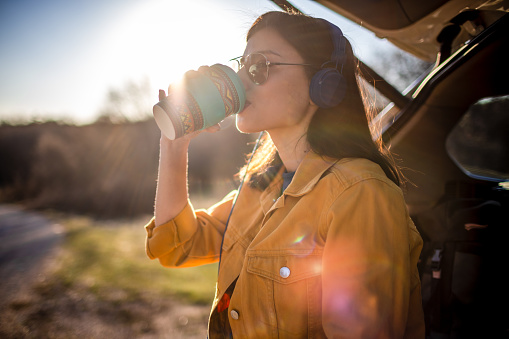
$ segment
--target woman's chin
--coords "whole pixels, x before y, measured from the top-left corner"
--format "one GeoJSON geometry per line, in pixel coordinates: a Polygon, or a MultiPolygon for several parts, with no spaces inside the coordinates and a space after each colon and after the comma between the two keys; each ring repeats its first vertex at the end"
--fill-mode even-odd
{"type": "Polygon", "coordinates": [[[239,132],[247,134],[251,133],[255,133],[256,131],[251,127],[254,127],[249,125],[252,125],[248,123],[244,117],[239,114],[237,114],[236,119],[236,127],[239,132]]]}
{"type": "Polygon", "coordinates": [[[238,131],[244,134],[256,133],[255,132],[255,131],[250,130],[252,129],[246,128],[242,125],[238,123],[238,121],[237,119],[236,127],[238,131]]]}

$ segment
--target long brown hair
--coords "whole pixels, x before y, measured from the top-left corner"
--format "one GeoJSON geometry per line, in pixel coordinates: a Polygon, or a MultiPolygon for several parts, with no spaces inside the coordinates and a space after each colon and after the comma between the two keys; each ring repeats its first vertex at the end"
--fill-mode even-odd
{"type": "MultiPolygon", "coordinates": [[[[317,154],[337,159],[350,158],[366,158],[380,165],[389,179],[400,186],[402,176],[390,153],[383,143],[380,136],[375,142],[371,134],[380,135],[371,130],[369,125],[374,113],[359,79],[360,70],[350,44],[347,39],[346,48],[347,59],[342,69],[342,73],[347,82],[347,90],[344,98],[339,105],[328,109],[318,108],[311,121],[306,136],[312,150],[317,154]]],[[[284,39],[298,51],[305,63],[321,65],[330,60],[333,49],[329,25],[324,21],[303,14],[274,11],[263,14],[253,23],[247,35],[247,41],[257,32],[265,28],[269,28],[276,31],[284,39]]],[[[248,169],[244,167],[241,171],[242,175],[247,170],[252,185],[262,188],[266,187],[275,173],[274,169],[282,165],[277,153],[276,149],[269,136],[265,134],[258,149],[254,155],[248,169]]],[[[309,79],[317,72],[318,68],[306,67],[306,71],[309,79]]]]}

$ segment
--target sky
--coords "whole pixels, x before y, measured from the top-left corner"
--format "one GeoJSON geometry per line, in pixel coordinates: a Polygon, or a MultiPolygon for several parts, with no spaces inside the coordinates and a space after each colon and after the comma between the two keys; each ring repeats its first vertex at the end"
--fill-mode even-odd
{"type": "MultiPolygon", "coordinates": [[[[153,103],[157,102],[157,92],[159,88],[166,89],[171,82],[177,80],[185,71],[216,63],[226,64],[228,60],[242,54],[245,46],[245,34],[256,17],[265,12],[280,9],[268,0],[65,0],[0,0],[0,120],[23,121],[51,119],[62,119],[82,124],[93,122],[108,102],[107,93],[112,89],[122,91],[127,83],[142,84],[153,92],[153,103]]],[[[294,0],[293,4],[307,14],[328,19],[341,27],[345,35],[351,39],[357,55],[365,61],[373,58],[375,49],[386,48],[388,43],[381,41],[373,43],[374,35],[316,3],[309,0],[294,0]]],[[[150,113],[152,103],[146,103],[147,108],[150,113]]]]}

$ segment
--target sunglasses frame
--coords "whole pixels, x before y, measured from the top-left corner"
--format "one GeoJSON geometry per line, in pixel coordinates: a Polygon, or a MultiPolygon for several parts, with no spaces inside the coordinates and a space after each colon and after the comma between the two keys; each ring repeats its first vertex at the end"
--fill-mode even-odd
{"type": "MultiPolygon", "coordinates": [[[[265,79],[260,82],[256,82],[252,74],[248,69],[247,73],[249,78],[253,83],[257,85],[261,85],[267,81],[269,77],[269,70],[270,66],[289,65],[311,66],[316,67],[321,67],[313,64],[301,63],[292,63],[272,62],[268,60],[267,56],[262,53],[256,52],[250,54],[246,56],[240,56],[229,60],[230,62],[235,60],[238,64],[238,69],[239,71],[245,67],[246,65],[243,60],[247,60],[249,58],[254,55],[261,55],[265,60],[265,65],[266,69],[265,74],[265,79]]],[[[252,63],[249,67],[250,67],[255,63],[252,63]]]]}

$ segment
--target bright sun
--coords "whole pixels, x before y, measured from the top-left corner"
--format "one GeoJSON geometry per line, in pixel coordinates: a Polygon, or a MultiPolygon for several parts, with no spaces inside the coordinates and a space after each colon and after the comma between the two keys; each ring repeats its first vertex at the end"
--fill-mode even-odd
{"type": "Polygon", "coordinates": [[[170,83],[177,80],[187,70],[196,69],[200,66],[221,63],[226,64],[230,58],[242,54],[245,45],[244,40],[245,33],[254,15],[243,13],[234,8],[225,8],[225,2],[187,1],[175,1],[154,0],[145,2],[134,9],[115,25],[108,38],[108,46],[111,52],[110,71],[115,72],[119,81],[124,81],[125,74],[149,78],[151,85],[155,88],[166,89],[170,83]],[[247,27],[242,32],[238,27],[247,27]]]}

